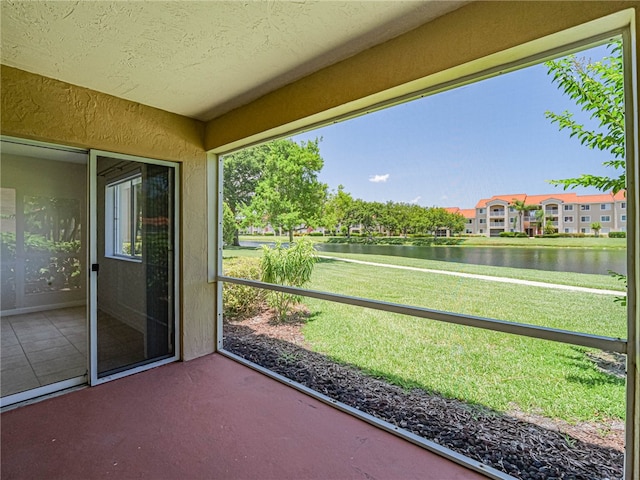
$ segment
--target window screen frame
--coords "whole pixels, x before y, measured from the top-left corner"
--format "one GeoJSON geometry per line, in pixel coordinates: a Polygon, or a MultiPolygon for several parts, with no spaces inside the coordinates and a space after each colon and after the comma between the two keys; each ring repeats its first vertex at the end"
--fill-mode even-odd
{"type": "MultiPolygon", "coordinates": [[[[530,337],[627,354],[626,437],[624,479],[636,478],[640,471],[640,401],[637,397],[640,390],[640,375],[638,371],[638,357],[640,353],[638,307],[640,264],[638,257],[638,208],[640,204],[638,171],[640,167],[638,150],[637,99],[634,94],[637,90],[636,43],[633,8],[575,28],[579,39],[561,32],[554,37],[556,46],[548,48],[549,38],[539,39],[542,45],[539,51],[533,54],[523,53],[514,60],[514,55],[507,55],[504,63],[483,70],[483,59],[478,59],[478,72],[406,94],[344,114],[296,128],[277,128],[274,133],[266,132],[257,140],[253,137],[208,152],[208,191],[212,193],[209,205],[209,280],[216,283],[216,313],[217,351],[231,357],[354,415],[363,418],[365,414],[345,405],[336,405],[335,401],[307,388],[244,360],[224,350],[222,324],[222,288],[224,283],[239,284],[391,312],[530,337]],[[484,79],[602,44],[614,36],[622,37],[623,44],[626,133],[627,190],[627,282],[627,339],[621,339],[519,324],[394,304],[367,299],[269,284],[261,282],[225,276],[222,269],[222,188],[223,172],[222,157],[248,147],[311,130],[336,122],[484,79]],[[611,21],[622,22],[622,26],[611,28],[611,21]]],[[[510,478],[501,472],[487,471],[487,467],[465,457],[460,459],[452,452],[398,431],[393,432],[457,462],[496,478],[510,478]]],[[[386,428],[383,423],[367,417],[366,420],[386,428]]],[[[524,53],[530,51],[531,43],[521,46],[524,53]]]]}

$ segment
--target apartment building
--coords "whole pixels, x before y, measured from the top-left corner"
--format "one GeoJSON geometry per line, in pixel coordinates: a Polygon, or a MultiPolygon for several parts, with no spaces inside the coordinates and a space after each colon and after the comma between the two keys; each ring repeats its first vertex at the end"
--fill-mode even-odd
{"type": "Polygon", "coordinates": [[[593,234],[591,224],[598,223],[602,226],[599,233],[605,235],[611,232],[626,231],[627,219],[626,197],[624,190],[615,194],[609,193],[590,195],[579,195],[575,193],[561,193],[534,195],[522,194],[498,195],[478,201],[474,209],[449,208],[450,211],[462,214],[467,220],[464,233],[498,237],[502,232],[524,232],[531,236],[541,232],[550,225],[559,233],[576,233],[593,234]],[[513,205],[516,200],[532,206],[531,210],[519,213],[513,205]]]}

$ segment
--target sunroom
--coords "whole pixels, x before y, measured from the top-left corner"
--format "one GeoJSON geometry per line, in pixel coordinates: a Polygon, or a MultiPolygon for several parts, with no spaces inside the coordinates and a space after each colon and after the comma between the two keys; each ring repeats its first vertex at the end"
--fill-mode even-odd
{"type": "Polygon", "coordinates": [[[223,284],[237,284],[298,294],[323,301],[526,338],[598,349],[626,356],[624,479],[638,477],[640,436],[638,308],[638,125],[640,121],[637,93],[638,42],[635,29],[640,16],[640,2],[401,2],[15,2],[2,2],[1,218],[2,238],[2,469],[7,478],[55,477],[258,478],[510,478],[511,470],[488,465],[250,363],[224,349],[223,284]],[[627,284],[625,337],[538,327],[327,291],[301,290],[225,275],[222,265],[222,188],[224,155],[491,77],[613,39],[623,42],[625,66],[627,284]],[[292,458],[298,442],[308,453],[292,458]]]}

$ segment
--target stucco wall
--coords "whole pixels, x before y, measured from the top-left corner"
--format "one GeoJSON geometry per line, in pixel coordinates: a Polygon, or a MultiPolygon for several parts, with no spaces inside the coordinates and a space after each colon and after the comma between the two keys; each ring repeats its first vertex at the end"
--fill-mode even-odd
{"type": "Polygon", "coordinates": [[[439,73],[491,55],[628,8],[636,8],[636,24],[639,20],[640,1],[550,2],[518,2],[482,2],[472,3],[385,43],[372,48],[262,97],[255,101],[208,122],[205,137],[205,147],[210,150],[223,150],[236,147],[239,140],[273,130],[276,135],[281,125],[294,125],[302,119],[311,119],[315,122],[349,110],[349,103],[354,102],[352,109],[365,104],[357,101],[366,97],[376,100],[376,95],[399,86],[422,80],[424,86],[429,85],[428,78],[434,76],[434,83],[441,81],[439,73]]]}
{"type": "Polygon", "coordinates": [[[105,94],[8,67],[3,65],[1,69],[2,83],[0,132],[5,135],[78,147],[98,149],[182,163],[182,208],[181,212],[182,252],[182,350],[184,359],[190,359],[213,351],[215,345],[214,312],[215,289],[207,281],[207,265],[206,155],[202,146],[204,126],[201,122],[114,97],[105,94]]]}

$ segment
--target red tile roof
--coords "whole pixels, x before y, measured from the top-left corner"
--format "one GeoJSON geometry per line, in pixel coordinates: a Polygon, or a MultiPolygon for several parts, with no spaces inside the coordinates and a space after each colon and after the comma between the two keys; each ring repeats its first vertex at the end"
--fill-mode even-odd
{"type": "Polygon", "coordinates": [[[532,205],[538,205],[547,200],[558,200],[562,203],[584,204],[591,203],[605,203],[624,200],[626,197],[626,192],[623,190],[615,194],[607,193],[591,195],[578,195],[575,193],[561,193],[530,195],[525,194],[495,195],[488,199],[482,199],[478,201],[475,208],[485,208],[489,202],[497,200],[507,201],[510,205],[514,200],[523,201],[527,204],[532,205]]]}

